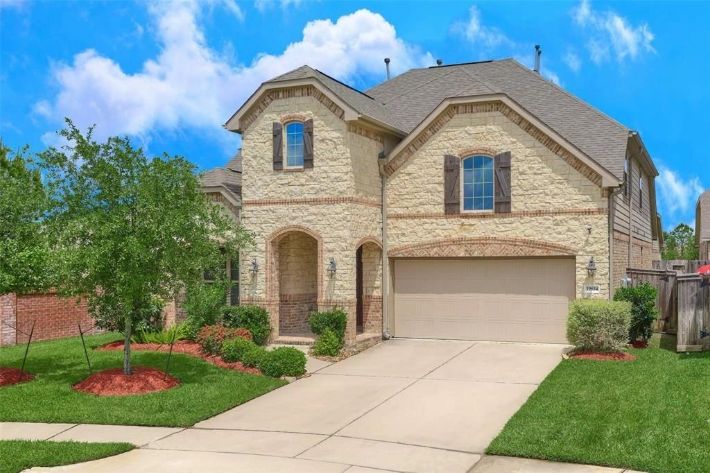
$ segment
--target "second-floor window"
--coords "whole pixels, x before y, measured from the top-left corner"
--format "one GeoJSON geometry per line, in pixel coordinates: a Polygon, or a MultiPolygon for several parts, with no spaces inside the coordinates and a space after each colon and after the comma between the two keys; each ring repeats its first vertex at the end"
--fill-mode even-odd
{"type": "Polygon", "coordinates": [[[494,197],[495,193],[494,184],[494,158],[486,156],[471,156],[462,160],[462,207],[463,211],[492,211],[494,208],[494,197]]]}
{"type": "Polygon", "coordinates": [[[286,124],[285,129],[286,141],[285,139],[286,161],[286,168],[302,168],[304,165],[304,124],[301,122],[291,122],[286,124]]]}
{"type": "Polygon", "coordinates": [[[641,174],[639,178],[639,208],[643,208],[643,190],[644,192],[643,183],[643,174],[641,174]]]}

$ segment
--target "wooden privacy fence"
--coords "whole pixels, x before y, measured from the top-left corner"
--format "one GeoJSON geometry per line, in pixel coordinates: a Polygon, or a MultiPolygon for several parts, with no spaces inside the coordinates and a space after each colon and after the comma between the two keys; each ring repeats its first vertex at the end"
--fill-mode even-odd
{"type": "Polygon", "coordinates": [[[646,281],[658,289],[657,304],[659,311],[659,316],[657,324],[657,330],[677,334],[677,351],[693,351],[710,350],[710,284],[703,285],[703,278],[697,273],[691,274],[677,273],[676,271],[628,269],[627,273],[634,286],[646,281]]]}
{"type": "Polygon", "coordinates": [[[682,273],[696,273],[699,267],[705,265],[710,264],[710,260],[665,260],[659,261],[657,260],[652,262],[653,269],[661,270],[674,271],[682,273]]]}

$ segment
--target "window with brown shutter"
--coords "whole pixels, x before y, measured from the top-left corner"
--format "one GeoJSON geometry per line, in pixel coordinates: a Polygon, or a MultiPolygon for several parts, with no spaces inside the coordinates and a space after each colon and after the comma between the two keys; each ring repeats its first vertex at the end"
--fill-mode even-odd
{"type": "Polygon", "coordinates": [[[303,168],[313,168],[313,120],[309,119],[304,122],[304,132],[303,136],[304,150],[304,157],[303,168]]]}
{"type": "Polygon", "coordinates": [[[459,181],[460,177],[460,161],[459,157],[451,155],[444,155],[444,190],[445,194],[444,198],[446,214],[456,214],[460,213],[460,185],[459,181]]]}
{"type": "Polygon", "coordinates": [[[505,152],[495,156],[494,160],[495,184],[495,213],[510,213],[512,209],[511,192],[511,152],[505,152]]]}
{"type": "Polygon", "coordinates": [[[279,122],[273,122],[273,170],[283,170],[283,141],[282,124],[279,122]]]}

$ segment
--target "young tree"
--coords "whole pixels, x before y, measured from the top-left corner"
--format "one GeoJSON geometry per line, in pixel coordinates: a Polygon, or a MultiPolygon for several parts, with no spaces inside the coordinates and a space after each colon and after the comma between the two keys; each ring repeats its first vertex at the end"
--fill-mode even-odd
{"type": "Polygon", "coordinates": [[[211,203],[201,191],[194,166],[183,158],[164,156],[148,159],[141,148],[134,148],[127,138],[113,137],[100,143],[93,140],[91,128],[85,136],[67,119],[68,127],[59,134],[69,143],[61,149],[51,148],[40,154],[53,204],[50,219],[53,241],[57,246],[58,287],[66,293],[86,295],[92,315],[116,322],[124,331],[124,373],[131,374],[130,342],[133,327],[154,305],[150,302],[156,297],[164,299],[175,297],[180,290],[200,279],[204,269],[225,267],[225,258],[236,254],[239,248],[250,241],[249,235],[218,206],[211,203]]]}
{"type": "Polygon", "coordinates": [[[32,162],[24,156],[24,152],[13,153],[0,142],[0,294],[15,292],[24,292],[43,289],[48,285],[50,279],[48,265],[50,255],[43,224],[43,220],[47,207],[47,199],[39,171],[32,167],[32,162]]]}
{"type": "Polygon", "coordinates": [[[683,222],[670,232],[664,232],[664,239],[663,260],[672,260],[676,259],[683,260],[694,260],[698,258],[698,249],[693,228],[683,222]]]}

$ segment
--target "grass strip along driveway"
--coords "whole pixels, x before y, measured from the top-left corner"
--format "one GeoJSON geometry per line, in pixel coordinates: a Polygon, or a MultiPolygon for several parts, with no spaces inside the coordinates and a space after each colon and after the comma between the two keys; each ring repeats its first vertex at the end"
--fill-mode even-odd
{"type": "Polygon", "coordinates": [[[7,441],[0,441],[0,473],[17,473],[32,467],[47,467],[63,465],[94,460],[126,452],[134,448],[131,444],[123,443],[92,443],[70,442],[11,440],[7,441]]]}
{"type": "Polygon", "coordinates": [[[676,354],[673,346],[660,349],[657,337],[648,349],[630,350],[638,359],[632,362],[563,360],[507,424],[503,431],[490,445],[487,453],[612,466],[656,473],[686,473],[710,471],[710,353],[676,354]]]}
{"type": "MultiPolygon", "coordinates": [[[[32,344],[25,369],[36,377],[33,381],[0,388],[0,421],[30,422],[114,424],[183,427],[188,426],[250,400],[285,384],[282,380],[219,368],[195,357],[174,353],[169,373],[180,380],[180,386],[163,392],[123,397],[100,397],[74,391],[71,386],[90,375],[79,337],[32,344]]],[[[86,337],[93,371],[122,367],[122,352],[92,350],[100,345],[120,339],[117,334],[105,334],[86,337]]],[[[148,366],[164,370],[168,354],[155,352],[133,352],[133,366],[148,366]]],[[[15,346],[0,349],[0,366],[20,367],[25,346],[15,346]]]]}

